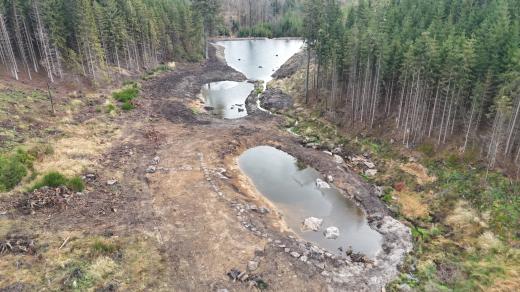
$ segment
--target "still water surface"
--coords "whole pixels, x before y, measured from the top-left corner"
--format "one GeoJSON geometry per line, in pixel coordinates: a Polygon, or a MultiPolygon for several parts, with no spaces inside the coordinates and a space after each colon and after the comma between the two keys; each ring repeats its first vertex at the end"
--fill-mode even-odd
{"type": "Polygon", "coordinates": [[[301,49],[303,45],[303,40],[271,39],[260,39],[256,40],[242,40],[220,41],[216,44],[225,47],[225,57],[228,65],[232,67],[236,70],[244,74],[249,80],[261,80],[266,83],[272,79],[271,75],[291,57],[301,49]]]}
{"type": "Polygon", "coordinates": [[[221,81],[223,82],[215,82],[204,85],[201,92],[207,106],[213,107],[212,113],[224,119],[235,119],[247,116],[247,111],[245,107],[245,100],[254,88],[253,84],[246,82],[221,81]]]}
{"type": "Polygon", "coordinates": [[[316,180],[320,177],[317,171],[310,167],[299,168],[296,159],[287,153],[268,146],[260,146],[248,150],[239,157],[239,165],[241,169],[252,181],[258,190],[277,207],[278,211],[282,213],[285,221],[291,229],[297,233],[304,239],[315,243],[333,253],[340,254],[339,247],[345,250],[350,246],[354,252],[361,252],[372,258],[381,249],[382,235],[369,227],[365,213],[350,200],[346,198],[335,188],[325,189],[317,189],[316,180]],[[301,230],[303,220],[311,216],[323,219],[322,229],[318,232],[301,230]],[[326,239],[322,232],[329,226],[339,227],[340,235],[337,239],[326,239]]]}

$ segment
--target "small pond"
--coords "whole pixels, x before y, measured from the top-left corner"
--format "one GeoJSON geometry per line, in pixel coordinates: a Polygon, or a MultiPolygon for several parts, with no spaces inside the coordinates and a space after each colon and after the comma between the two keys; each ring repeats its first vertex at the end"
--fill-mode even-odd
{"type": "Polygon", "coordinates": [[[308,241],[313,242],[335,254],[341,254],[340,247],[344,250],[351,246],[354,252],[360,252],[370,257],[374,257],[381,248],[382,235],[370,228],[364,213],[355,203],[344,197],[336,188],[318,188],[315,181],[320,177],[319,173],[313,168],[301,166],[295,158],[284,152],[268,146],[260,146],[248,150],[239,157],[239,167],[252,181],[257,189],[276,206],[277,210],[283,215],[285,221],[292,230],[308,241]],[[320,231],[302,231],[302,222],[309,217],[316,217],[324,220],[320,231]],[[332,226],[337,227],[339,231],[339,237],[335,239],[325,239],[324,230],[332,226]]]}
{"type": "Polygon", "coordinates": [[[206,107],[212,107],[211,112],[221,118],[228,119],[235,119],[247,116],[247,111],[245,105],[245,101],[248,96],[254,89],[254,85],[247,82],[243,82],[223,81],[221,82],[215,82],[204,85],[201,92],[206,107]]]}

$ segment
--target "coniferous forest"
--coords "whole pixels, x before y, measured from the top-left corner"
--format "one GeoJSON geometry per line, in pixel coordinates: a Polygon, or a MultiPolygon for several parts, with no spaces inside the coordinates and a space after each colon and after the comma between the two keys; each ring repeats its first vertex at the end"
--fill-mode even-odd
{"type": "Polygon", "coordinates": [[[62,78],[65,71],[79,74],[96,81],[108,78],[109,69],[139,71],[155,67],[161,62],[174,59],[196,60],[202,57],[202,18],[199,11],[195,12],[189,2],[182,0],[102,0],[98,1],[80,0],[3,0],[0,7],[0,29],[1,61],[13,77],[31,79],[35,73],[44,72],[51,81],[62,78]]]}
{"type": "Polygon", "coordinates": [[[520,2],[515,0],[476,1],[470,0],[451,0],[429,1],[422,0],[362,1],[343,12],[337,1],[307,0],[305,4],[304,33],[309,50],[309,61],[313,55],[306,96],[307,102],[321,101],[325,113],[338,123],[372,129],[391,122],[400,133],[399,140],[408,147],[416,146],[426,141],[436,145],[442,145],[454,138],[460,143],[460,151],[477,151],[485,157],[491,167],[495,164],[497,157],[503,157],[507,161],[519,163],[520,156],[520,2]]]}

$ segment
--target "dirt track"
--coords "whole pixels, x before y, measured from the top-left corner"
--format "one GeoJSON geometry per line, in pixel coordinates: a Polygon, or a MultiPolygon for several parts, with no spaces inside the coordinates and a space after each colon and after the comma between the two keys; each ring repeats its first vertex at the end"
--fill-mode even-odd
{"type": "MultiPolygon", "coordinates": [[[[97,174],[88,184],[87,195],[76,200],[64,212],[38,212],[25,219],[31,222],[31,230],[46,230],[52,233],[67,231],[96,236],[137,237],[146,243],[147,248],[139,249],[137,262],[142,261],[148,267],[129,281],[114,284],[122,289],[165,291],[216,291],[224,288],[230,291],[248,291],[250,286],[260,279],[273,291],[326,291],[330,288],[349,291],[373,291],[380,288],[397,273],[395,266],[409,246],[406,230],[388,218],[386,209],[361,179],[320,151],[301,147],[298,138],[279,128],[281,117],[251,116],[238,120],[218,120],[203,112],[194,114],[202,109],[196,95],[204,83],[221,80],[243,80],[244,76],[223,64],[214,50],[212,58],[202,65],[181,65],[174,71],[146,82],[137,109],[113,121],[120,126],[120,135],[116,136],[94,169],[88,171],[97,174]],[[325,256],[321,251],[310,252],[311,246],[295,238],[291,232],[286,232],[279,215],[259,195],[237,167],[236,159],[241,152],[256,145],[271,145],[282,149],[324,173],[334,175],[336,185],[365,207],[376,229],[386,230],[386,253],[373,263],[325,256]],[[259,268],[244,275],[245,281],[232,281],[227,274],[234,268],[245,272],[249,261],[259,262],[259,268]],[[308,260],[298,259],[285,252],[286,247],[301,254],[308,253],[308,260]],[[269,208],[271,212],[263,213],[252,206],[269,208]],[[118,181],[109,187],[106,182],[113,179],[118,181]]],[[[22,214],[15,210],[8,214],[13,220],[22,214]]]]}

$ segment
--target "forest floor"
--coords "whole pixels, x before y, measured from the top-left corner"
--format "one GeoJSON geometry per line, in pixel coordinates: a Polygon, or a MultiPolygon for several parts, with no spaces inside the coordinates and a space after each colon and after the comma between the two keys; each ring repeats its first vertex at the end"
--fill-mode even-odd
{"type": "MultiPolygon", "coordinates": [[[[7,159],[23,152],[30,173],[13,189],[0,195],[0,291],[68,290],[89,291],[217,291],[221,289],[244,291],[253,287],[278,291],[327,291],[331,286],[343,290],[367,290],[381,286],[395,276],[396,265],[405,253],[403,247],[397,251],[400,256],[376,266],[361,256],[347,266],[344,259],[326,255],[320,248],[309,254],[310,247],[286,229],[280,215],[258,193],[238,168],[236,158],[248,148],[260,145],[271,145],[287,152],[324,173],[333,174],[337,186],[348,191],[357,188],[356,194],[369,215],[377,215],[372,223],[388,230],[402,229],[397,221],[386,224],[387,208],[370,192],[371,187],[346,167],[340,168],[331,156],[311,148],[301,147],[302,140],[284,129],[285,117],[260,115],[238,120],[219,120],[206,113],[197,95],[204,83],[222,80],[244,80],[244,76],[225,65],[216,51],[210,60],[200,64],[178,64],[173,71],[149,76],[141,81],[139,97],[131,101],[135,109],[128,111],[120,109],[123,105],[112,97],[112,88],[89,93],[61,91],[55,92],[54,105],[57,113],[52,116],[44,85],[39,89],[18,84],[2,87],[0,95],[1,151],[7,159]],[[68,177],[81,176],[86,186],[82,191],[73,191],[69,188],[46,188],[29,192],[30,186],[53,170],[68,177]],[[366,273],[366,277],[346,282],[344,272],[366,273]]],[[[389,233],[387,242],[399,247],[409,241],[389,233]]]]}

